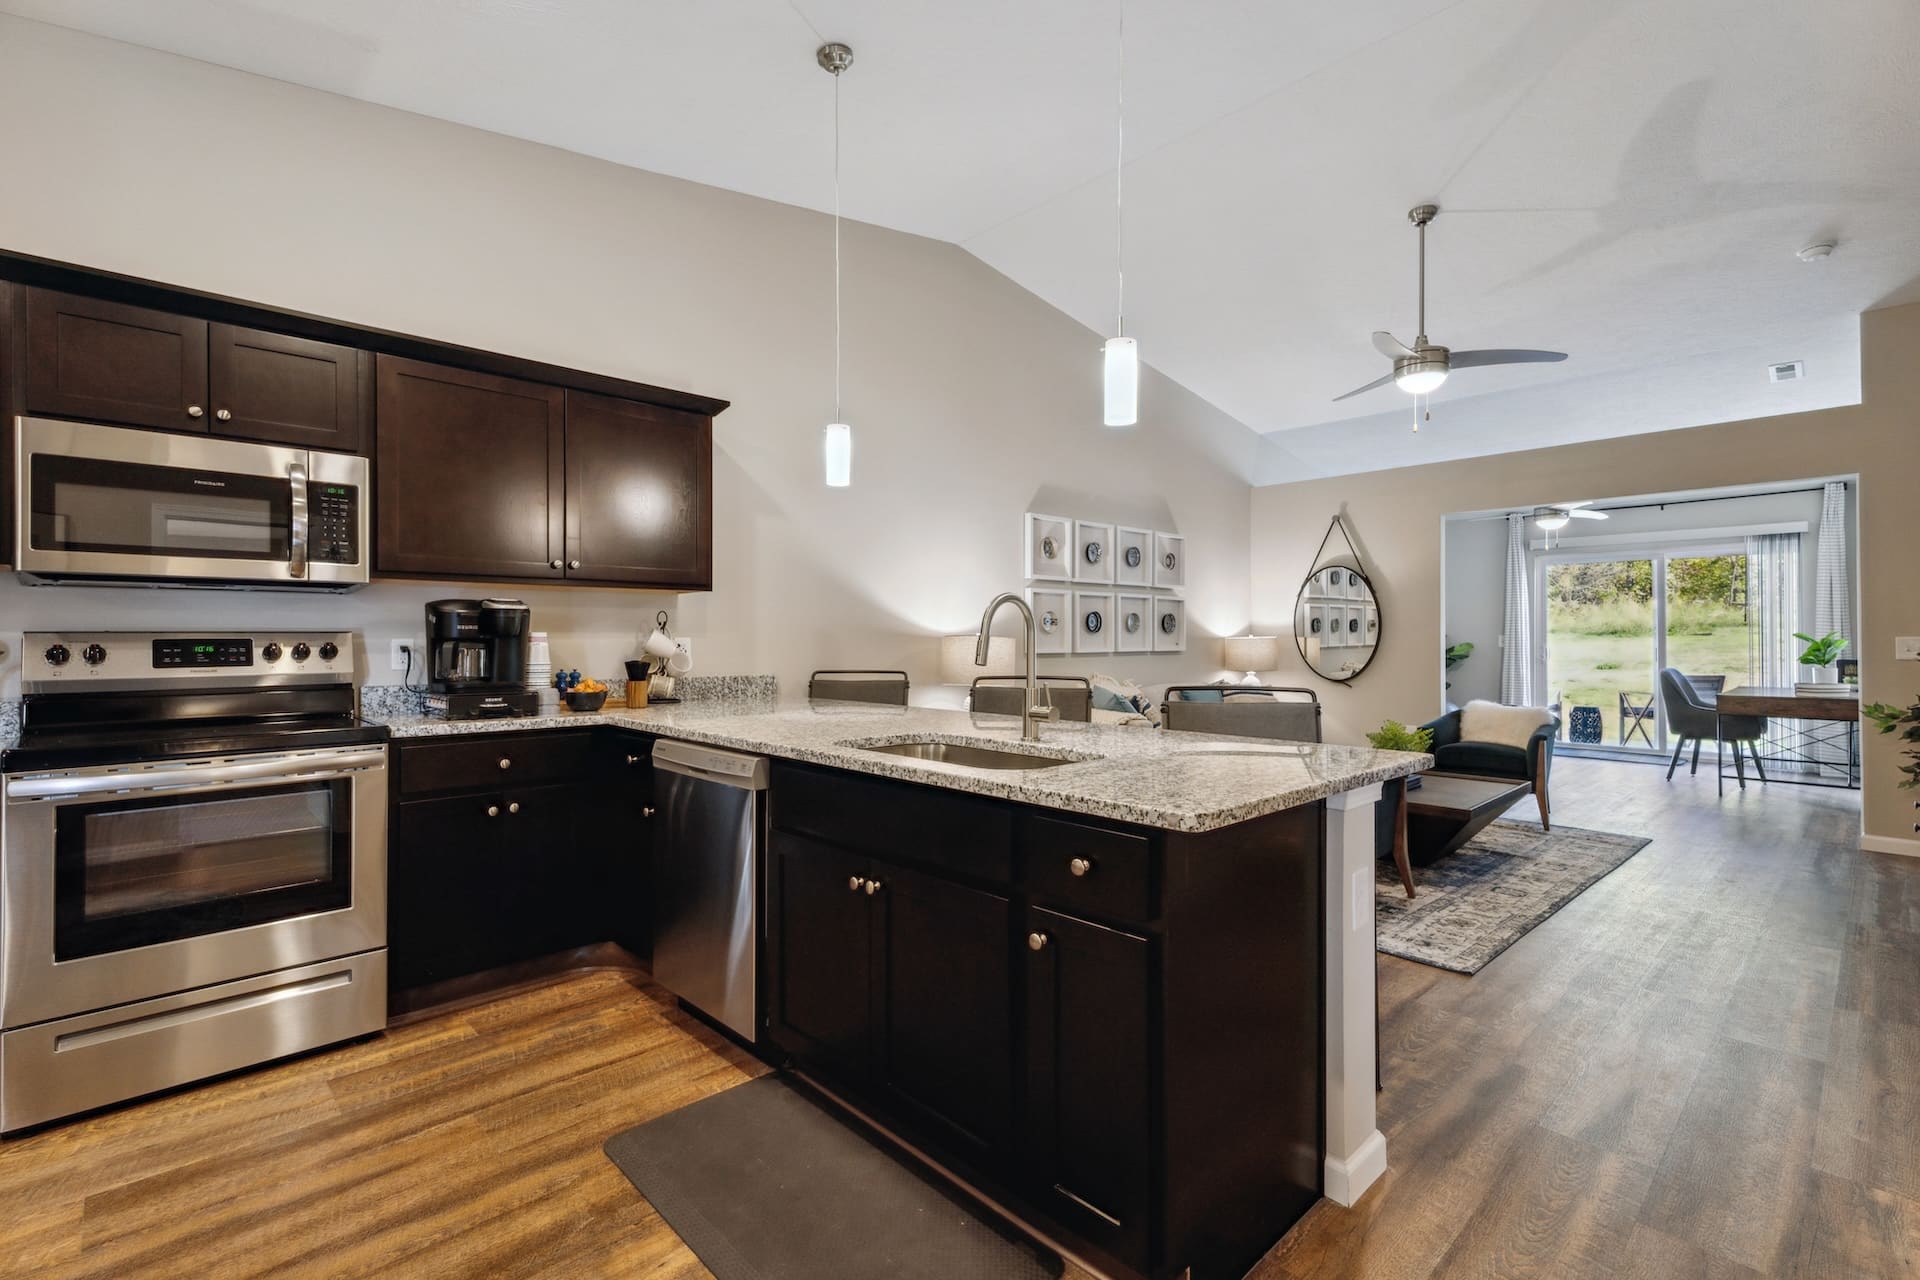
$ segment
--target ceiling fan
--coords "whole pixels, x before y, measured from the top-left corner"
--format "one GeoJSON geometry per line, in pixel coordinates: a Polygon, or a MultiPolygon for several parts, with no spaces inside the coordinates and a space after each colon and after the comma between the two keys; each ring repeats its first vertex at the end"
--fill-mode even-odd
{"type": "Polygon", "coordinates": [[[1375,331],[1372,336],[1373,346],[1393,362],[1392,372],[1335,398],[1336,403],[1392,382],[1410,394],[1423,395],[1440,387],[1452,369],[1513,364],[1555,362],[1567,360],[1567,353],[1532,349],[1484,349],[1455,352],[1446,347],[1430,343],[1425,330],[1425,229],[1440,211],[1436,205],[1424,204],[1409,210],[1408,218],[1419,230],[1419,331],[1411,348],[1386,331],[1375,331]]]}
{"type": "Polygon", "coordinates": [[[1572,519],[1603,520],[1608,518],[1608,512],[1589,509],[1592,505],[1590,501],[1535,507],[1531,517],[1538,528],[1551,532],[1564,528],[1572,519]]]}

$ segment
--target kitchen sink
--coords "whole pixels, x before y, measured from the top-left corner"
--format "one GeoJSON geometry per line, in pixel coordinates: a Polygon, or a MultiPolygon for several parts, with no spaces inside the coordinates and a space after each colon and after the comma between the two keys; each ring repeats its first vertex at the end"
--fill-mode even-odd
{"type": "Polygon", "coordinates": [[[969,745],[933,740],[916,740],[875,745],[848,743],[857,749],[919,760],[939,762],[975,768],[1003,770],[1029,770],[1055,767],[1076,762],[1081,757],[1044,755],[1028,751],[981,745],[969,745]]]}

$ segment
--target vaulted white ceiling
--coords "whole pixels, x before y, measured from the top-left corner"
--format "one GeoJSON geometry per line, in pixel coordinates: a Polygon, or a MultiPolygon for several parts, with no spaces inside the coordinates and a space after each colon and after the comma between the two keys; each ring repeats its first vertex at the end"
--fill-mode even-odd
{"type": "MultiPolygon", "coordinates": [[[[1276,478],[1378,468],[1857,401],[1857,312],[1892,301],[1920,301],[1920,6],[1906,0],[1810,5],[1789,0],[1127,0],[1126,321],[1148,361],[1276,442],[1276,478]],[[1368,332],[1414,336],[1414,238],[1404,211],[1429,199],[1444,209],[1430,234],[1429,335],[1452,347],[1543,346],[1571,352],[1565,364],[1457,372],[1415,435],[1411,400],[1390,386],[1336,406],[1333,397],[1386,371],[1368,332]],[[1822,237],[1841,241],[1831,260],[1808,266],[1793,251],[1822,237]],[[1805,381],[1769,384],[1766,364],[1804,359],[1805,381]]],[[[847,41],[857,56],[843,82],[844,210],[852,217],[957,242],[1038,295],[1104,333],[1113,327],[1115,6],[1110,0],[792,0],[0,0],[1,10],[789,203],[828,208],[832,82],[812,61],[822,37],[847,41]]]]}

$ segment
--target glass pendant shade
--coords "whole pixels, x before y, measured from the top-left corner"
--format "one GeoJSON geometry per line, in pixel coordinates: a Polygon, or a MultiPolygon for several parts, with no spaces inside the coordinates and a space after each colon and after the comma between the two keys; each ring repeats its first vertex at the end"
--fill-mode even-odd
{"type": "Polygon", "coordinates": [[[1448,375],[1446,369],[1427,369],[1410,371],[1396,377],[1396,384],[1402,391],[1415,395],[1425,394],[1437,389],[1443,384],[1448,375]]]}
{"type": "Polygon", "coordinates": [[[851,480],[851,426],[844,423],[832,423],[825,427],[823,449],[825,484],[829,487],[849,487],[851,480]]]}
{"type": "Polygon", "coordinates": [[[1136,425],[1138,414],[1139,361],[1136,340],[1129,337],[1115,337],[1107,340],[1104,349],[1104,423],[1111,428],[1136,425]]]}

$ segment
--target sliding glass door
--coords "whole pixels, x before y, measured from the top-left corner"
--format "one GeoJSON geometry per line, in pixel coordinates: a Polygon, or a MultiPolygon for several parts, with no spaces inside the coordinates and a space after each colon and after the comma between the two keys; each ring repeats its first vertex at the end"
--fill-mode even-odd
{"type": "Polygon", "coordinates": [[[1672,665],[1705,688],[1749,684],[1750,616],[1746,601],[1747,559],[1743,545],[1673,543],[1629,554],[1546,553],[1537,558],[1536,634],[1541,637],[1548,700],[1561,704],[1562,742],[1575,747],[1661,753],[1671,749],[1659,693],[1658,670],[1672,665]]]}

